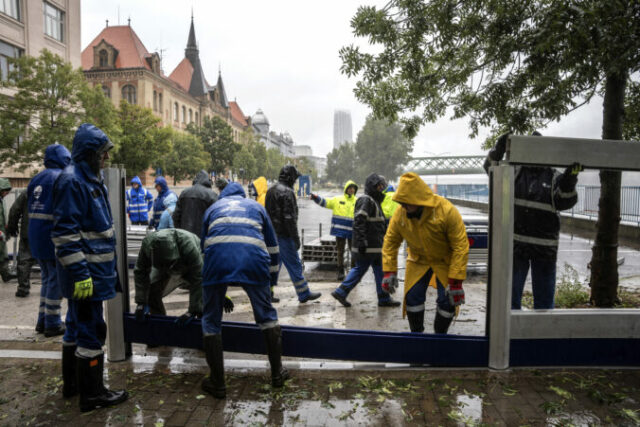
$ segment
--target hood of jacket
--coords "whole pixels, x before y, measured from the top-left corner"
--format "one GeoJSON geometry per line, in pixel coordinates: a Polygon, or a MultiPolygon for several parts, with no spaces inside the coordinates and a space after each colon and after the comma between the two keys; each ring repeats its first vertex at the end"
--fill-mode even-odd
{"type": "Polygon", "coordinates": [[[202,185],[208,188],[212,188],[212,183],[208,173],[204,170],[200,170],[197,174],[194,180],[194,185],[197,184],[202,185]]]}
{"type": "Polygon", "coordinates": [[[165,270],[170,269],[171,265],[178,260],[180,256],[175,229],[169,229],[161,230],[156,232],[151,244],[151,258],[153,266],[161,270],[165,270]]]}
{"type": "Polygon", "coordinates": [[[278,181],[290,187],[292,187],[300,175],[300,174],[294,165],[285,165],[281,170],[279,176],[278,181]]]}
{"type": "Polygon", "coordinates": [[[178,198],[177,197],[174,193],[170,193],[167,197],[164,198],[163,203],[165,209],[170,208],[174,208],[177,203],[178,198]]]}
{"type": "Polygon", "coordinates": [[[160,195],[161,194],[163,194],[167,192],[168,190],[168,185],[166,179],[162,176],[158,176],[155,180],[154,185],[160,185],[161,189],[160,195]]]}
{"type": "Polygon", "coordinates": [[[387,185],[383,177],[375,173],[371,173],[366,179],[365,184],[365,193],[371,197],[379,203],[381,203],[384,199],[384,195],[380,190],[379,192],[377,188],[380,183],[387,185]]]}
{"type": "Polygon", "coordinates": [[[402,175],[395,193],[392,200],[398,203],[429,207],[435,207],[437,203],[437,200],[435,195],[427,184],[414,172],[410,172],[402,175]]]}
{"type": "Polygon", "coordinates": [[[239,183],[235,182],[231,182],[223,189],[219,197],[219,199],[226,198],[224,197],[236,196],[247,197],[243,188],[239,183]]]}
{"type": "Polygon", "coordinates": [[[384,193],[393,192],[395,191],[395,189],[393,185],[389,184],[385,190],[383,191],[384,193]]]}
{"type": "Polygon", "coordinates": [[[71,153],[73,161],[76,163],[86,159],[90,152],[102,153],[113,147],[113,143],[109,139],[104,132],[92,124],[84,123],[78,127],[73,140],[72,153],[71,153]]]}
{"type": "Polygon", "coordinates": [[[268,189],[267,179],[263,176],[261,176],[256,179],[253,182],[254,187],[257,193],[258,198],[261,194],[266,194],[266,193],[268,189]]]}
{"type": "Polygon", "coordinates": [[[44,164],[46,168],[57,169],[63,169],[68,166],[71,160],[71,154],[68,149],[64,146],[60,144],[53,144],[48,146],[45,150],[44,160],[44,164]]]}
{"type": "Polygon", "coordinates": [[[353,186],[355,187],[355,191],[353,196],[355,197],[355,194],[356,196],[358,190],[358,186],[354,181],[350,180],[349,180],[345,183],[343,191],[345,195],[349,197],[347,193],[347,189],[351,186],[353,186]]]}
{"type": "Polygon", "coordinates": [[[133,186],[134,183],[137,184],[141,189],[142,185],[141,181],[138,176],[134,176],[131,180],[130,182],[133,186]]]}
{"type": "Polygon", "coordinates": [[[0,191],[10,191],[12,187],[11,186],[9,180],[6,178],[0,178],[0,191]]]}

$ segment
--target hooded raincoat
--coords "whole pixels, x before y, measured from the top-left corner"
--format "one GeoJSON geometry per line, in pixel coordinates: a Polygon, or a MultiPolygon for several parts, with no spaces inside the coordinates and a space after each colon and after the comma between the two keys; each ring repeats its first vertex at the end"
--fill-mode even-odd
{"type": "MultiPolygon", "coordinates": [[[[459,213],[453,204],[446,199],[433,193],[429,187],[417,174],[410,172],[402,176],[393,200],[399,203],[421,206],[423,210],[419,218],[409,219],[405,209],[397,209],[391,220],[384,239],[383,251],[383,271],[388,272],[398,272],[397,262],[398,250],[403,240],[407,240],[408,250],[404,290],[404,296],[427,272],[431,267],[440,282],[446,286],[449,278],[462,280],[466,279],[466,268],[468,259],[469,245],[465,226],[459,213]]],[[[403,303],[403,316],[406,312],[406,303],[403,303]]],[[[433,280],[431,286],[435,286],[433,280]]]]}
{"type": "Polygon", "coordinates": [[[268,189],[267,179],[263,176],[261,176],[254,180],[252,183],[255,189],[257,196],[256,201],[264,207],[265,203],[266,193],[268,189]]]}
{"type": "Polygon", "coordinates": [[[165,210],[162,214],[157,229],[160,230],[170,228],[174,228],[174,223],[172,218],[176,205],[178,198],[173,194],[169,194],[164,200],[163,205],[164,203],[165,210]]]}
{"type": "Polygon", "coordinates": [[[356,195],[358,187],[354,181],[349,180],[345,183],[343,194],[329,199],[319,197],[313,201],[321,206],[332,210],[333,214],[331,224],[330,235],[349,239],[352,237],[354,216],[354,210],[356,202],[356,195]],[[355,187],[355,191],[354,195],[349,195],[346,190],[351,186],[355,187]]]}
{"type": "Polygon", "coordinates": [[[192,187],[185,189],[178,198],[173,217],[174,226],[191,232],[202,238],[201,232],[204,213],[218,199],[218,195],[211,190],[212,183],[207,172],[202,169],[196,176],[192,187]]]}
{"type": "Polygon", "coordinates": [[[397,204],[399,203],[392,201],[395,194],[395,190],[393,186],[389,185],[384,191],[385,197],[381,205],[384,215],[388,222],[392,216],[399,205],[397,204]]]}
{"type": "Polygon", "coordinates": [[[132,187],[126,191],[126,199],[128,204],[127,209],[127,213],[132,222],[148,222],[148,211],[153,207],[153,196],[150,191],[144,188],[138,176],[134,176],[131,181],[131,184],[137,184],[138,188],[136,189],[132,187]]]}
{"type": "Polygon", "coordinates": [[[169,190],[167,182],[165,178],[160,176],[155,179],[155,186],[159,185],[161,189],[153,204],[153,216],[150,222],[150,226],[157,227],[159,223],[161,215],[164,210],[164,198],[171,194],[175,194],[173,191],[169,190]]]}

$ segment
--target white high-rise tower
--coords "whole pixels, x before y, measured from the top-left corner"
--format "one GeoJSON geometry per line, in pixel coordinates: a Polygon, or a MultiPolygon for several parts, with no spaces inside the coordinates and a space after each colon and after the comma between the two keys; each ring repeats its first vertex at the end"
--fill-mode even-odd
{"type": "Polygon", "coordinates": [[[340,110],[338,109],[334,111],[333,145],[334,149],[346,142],[353,142],[352,135],[352,125],[350,111],[348,110],[340,110]]]}

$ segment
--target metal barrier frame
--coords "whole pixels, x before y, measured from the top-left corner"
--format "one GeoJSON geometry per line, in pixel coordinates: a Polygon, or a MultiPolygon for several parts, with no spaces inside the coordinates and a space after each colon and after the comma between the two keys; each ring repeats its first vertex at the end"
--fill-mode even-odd
{"type": "MultiPolygon", "coordinates": [[[[640,310],[554,310],[510,311],[513,250],[513,194],[515,165],[565,166],[577,161],[590,168],[628,170],[640,170],[640,145],[626,142],[546,137],[510,136],[507,147],[507,160],[490,169],[490,200],[489,269],[487,303],[487,323],[484,336],[465,336],[314,328],[283,325],[283,354],[287,356],[377,362],[393,362],[448,367],[486,367],[505,370],[511,366],[640,366],[640,310]]],[[[146,322],[137,322],[125,306],[128,302],[128,282],[122,282],[126,303],[114,301],[114,308],[107,317],[110,329],[116,327],[107,344],[116,348],[114,357],[121,357],[125,343],[133,342],[194,348],[202,348],[201,324],[198,320],[180,329],[174,325],[175,316],[151,316],[146,322]],[[118,320],[117,310],[124,314],[118,320]]],[[[224,350],[229,351],[265,354],[265,349],[259,328],[252,323],[223,322],[224,350]]],[[[120,237],[118,258],[126,260],[126,242],[120,237]]],[[[122,215],[125,194],[117,189],[121,204],[111,202],[122,215]]],[[[119,237],[124,234],[124,222],[113,221],[119,237]]],[[[115,179],[108,179],[108,185],[123,188],[115,179]]]]}

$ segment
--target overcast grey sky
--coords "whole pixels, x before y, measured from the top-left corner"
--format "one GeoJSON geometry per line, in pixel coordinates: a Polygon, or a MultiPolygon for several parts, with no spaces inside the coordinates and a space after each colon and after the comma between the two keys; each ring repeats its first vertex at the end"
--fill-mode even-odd
{"type": "MultiPolygon", "coordinates": [[[[304,0],[237,0],[224,2],[159,0],[99,1],[82,1],[82,49],[104,28],[106,19],[112,25],[119,23],[124,26],[130,16],[132,27],[150,52],[163,50],[163,68],[167,76],[184,56],[192,8],[194,13],[196,34],[205,73],[210,84],[215,84],[220,65],[228,97],[237,101],[246,115],[252,115],[261,107],[270,121],[272,130],[279,132],[289,131],[296,144],[311,146],[315,155],[326,155],[332,148],[333,110],[341,107],[351,111],[355,139],[370,109],[357,101],[352,92],[356,81],[341,74],[338,51],[341,47],[355,42],[364,45],[364,40],[354,40],[349,23],[360,4],[381,4],[385,1],[347,0],[308,1],[304,0]]],[[[480,154],[485,133],[473,140],[469,139],[467,122],[463,120],[453,122],[445,118],[436,123],[425,126],[415,140],[414,155],[449,153],[453,155],[480,154]]],[[[601,138],[602,104],[599,98],[559,123],[554,123],[541,132],[546,135],[593,138],[601,138]]]]}

